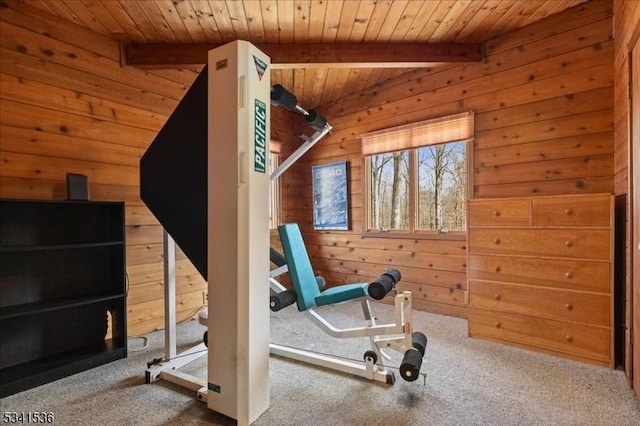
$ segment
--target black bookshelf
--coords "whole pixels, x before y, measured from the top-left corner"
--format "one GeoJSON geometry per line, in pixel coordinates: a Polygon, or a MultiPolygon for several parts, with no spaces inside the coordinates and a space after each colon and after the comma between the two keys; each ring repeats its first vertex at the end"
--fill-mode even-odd
{"type": "Polygon", "coordinates": [[[0,398],[127,356],[125,260],[124,204],[119,202],[10,200],[0,199],[0,398]]]}

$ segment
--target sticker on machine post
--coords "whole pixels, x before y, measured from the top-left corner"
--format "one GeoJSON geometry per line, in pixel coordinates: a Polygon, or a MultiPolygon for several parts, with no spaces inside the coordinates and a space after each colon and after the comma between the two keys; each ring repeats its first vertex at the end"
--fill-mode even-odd
{"type": "Polygon", "coordinates": [[[255,66],[258,74],[259,80],[261,80],[268,66],[267,63],[266,63],[259,58],[257,56],[253,55],[255,66]]]}
{"type": "Polygon", "coordinates": [[[218,385],[210,383],[208,383],[208,389],[212,391],[217,393],[221,393],[221,387],[218,385]]]}
{"type": "Polygon", "coordinates": [[[258,99],[255,99],[254,138],[254,171],[262,173],[266,172],[266,152],[267,145],[266,140],[267,136],[266,131],[266,111],[266,104],[258,99]]]}

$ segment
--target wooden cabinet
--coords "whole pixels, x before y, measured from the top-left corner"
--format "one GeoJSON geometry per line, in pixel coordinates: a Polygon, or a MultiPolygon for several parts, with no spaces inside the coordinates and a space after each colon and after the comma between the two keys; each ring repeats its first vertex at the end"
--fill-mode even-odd
{"type": "Polygon", "coordinates": [[[501,199],[469,200],[469,240],[468,261],[469,297],[468,320],[470,337],[479,337],[601,365],[613,366],[613,331],[612,316],[613,282],[613,197],[608,194],[575,195],[501,199]]]}
{"type": "Polygon", "coordinates": [[[2,199],[0,206],[0,397],[5,396],[126,356],[126,314],[124,220],[124,203],[10,200],[2,199]]]}

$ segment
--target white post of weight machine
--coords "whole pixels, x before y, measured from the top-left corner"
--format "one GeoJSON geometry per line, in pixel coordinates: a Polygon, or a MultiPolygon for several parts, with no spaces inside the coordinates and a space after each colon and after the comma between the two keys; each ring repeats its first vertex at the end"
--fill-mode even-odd
{"type": "Polygon", "coordinates": [[[265,284],[269,273],[269,179],[267,161],[269,146],[270,77],[269,70],[270,58],[246,41],[235,41],[210,51],[208,61],[208,288],[209,299],[208,320],[208,381],[207,404],[210,409],[236,419],[240,425],[250,424],[269,408],[269,286],[265,284]]]}

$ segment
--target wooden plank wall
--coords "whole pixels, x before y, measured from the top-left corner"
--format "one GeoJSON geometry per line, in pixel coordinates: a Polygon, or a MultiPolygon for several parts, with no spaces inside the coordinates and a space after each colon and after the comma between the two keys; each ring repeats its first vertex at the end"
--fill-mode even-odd
{"type": "Polygon", "coordinates": [[[484,63],[411,71],[385,83],[320,108],[334,127],[333,134],[309,152],[306,167],[346,159],[350,164],[350,211],[353,224],[349,232],[314,232],[311,225],[311,177],[307,173],[298,192],[303,201],[287,207],[289,217],[302,225],[315,269],[335,282],[368,281],[385,268],[394,265],[402,269],[404,287],[415,291],[414,302],[416,307],[439,313],[462,316],[466,313],[466,241],[374,238],[362,238],[361,133],[468,110],[476,111],[476,140],[472,151],[474,185],[469,195],[476,198],[579,193],[614,192],[613,137],[613,75],[612,2],[597,1],[578,6],[486,43],[487,58],[484,63]]]}
{"type": "MultiPolygon", "coordinates": [[[[126,214],[128,297],[128,334],[137,335],[162,327],[164,319],[163,308],[162,230],[155,218],[139,198],[139,159],[198,74],[191,70],[143,71],[133,68],[121,69],[118,42],[16,1],[3,1],[0,10],[0,144],[0,198],[66,199],[66,172],[82,173],[89,177],[90,199],[124,201],[126,214]]],[[[183,320],[194,315],[203,304],[206,283],[179,249],[176,259],[178,320],[183,320]]],[[[274,109],[273,130],[275,137],[286,144],[295,133],[288,113],[274,109]]]]}
{"type": "MultiPolygon", "coordinates": [[[[635,376],[635,391],[640,397],[640,375],[633,372],[638,370],[640,366],[636,365],[632,367],[631,363],[633,358],[630,345],[633,317],[631,300],[633,291],[632,284],[632,250],[630,220],[631,210],[629,194],[631,177],[629,170],[631,141],[630,136],[630,116],[631,108],[629,96],[630,74],[629,54],[631,47],[630,43],[640,37],[640,2],[629,0],[614,0],[613,4],[615,20],[614,31],[615,44],[614,65],[615,86],[614,93],[615,104],[614,113],[615,145],[614,172],[615,176],[615,189],[616,199],[621,201],[622,205],[616,207],[616,222],[617,232],[623,235],[624,240],[621,244],[622,248],[616,260],[619,267],[616,283],[625,295],[625,331],[627,347],[625,371],[630,381],[635,376]]],[[[634,350],[639,351],[639,345],[635,344],[634,350]]],[[[636,294],[640,293],[640,289],[636,289],[636,294]]],[[[636,105],[640,101],[635,100],[636,105]]]]}

